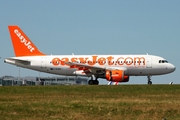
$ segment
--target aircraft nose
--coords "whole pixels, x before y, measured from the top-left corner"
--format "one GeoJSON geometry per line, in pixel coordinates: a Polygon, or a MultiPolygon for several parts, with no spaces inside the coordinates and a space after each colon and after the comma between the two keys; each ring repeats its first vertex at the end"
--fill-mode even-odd
{"type": "Polygon", "coordinates": [[[176,68],[173,64],[170,64],[169,67],[168,67],[171,72],[173,72],[177,69],[176,68]]]}

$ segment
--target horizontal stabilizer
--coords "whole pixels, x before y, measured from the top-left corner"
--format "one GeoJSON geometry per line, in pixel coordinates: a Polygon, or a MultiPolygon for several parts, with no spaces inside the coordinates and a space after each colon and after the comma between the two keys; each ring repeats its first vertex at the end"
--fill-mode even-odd
{"type": "Polygon", "coordinates": [[[3,61],[6,63],[20,65],[30,65],[31,62],[29,61],[16,59],[11,58],[7,58],[3,61]]]}

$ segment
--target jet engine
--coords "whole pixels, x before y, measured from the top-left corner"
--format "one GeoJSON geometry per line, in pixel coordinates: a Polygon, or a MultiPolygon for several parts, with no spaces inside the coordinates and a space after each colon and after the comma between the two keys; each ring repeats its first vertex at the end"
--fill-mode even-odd
{"type": "Polygon", "coordinates": [[[105,78],[109,81],[118,82],[128,82],[129,80],[129,76],[124,76],[124,71],[122,70],[107,70],[105,74],[105,78]]]}

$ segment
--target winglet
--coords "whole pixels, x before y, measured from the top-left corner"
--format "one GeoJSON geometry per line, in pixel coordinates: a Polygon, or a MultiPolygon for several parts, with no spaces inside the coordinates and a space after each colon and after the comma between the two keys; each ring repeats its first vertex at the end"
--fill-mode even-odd
{"type": "Polygon", "coordinates": [[[18,26],[8,26],[12,42],[15,54],[17,57],[24,56],[41,56],[46,55],[44,54],[38,50],[38,49],[33,43],[26,35],[18,26]]]}

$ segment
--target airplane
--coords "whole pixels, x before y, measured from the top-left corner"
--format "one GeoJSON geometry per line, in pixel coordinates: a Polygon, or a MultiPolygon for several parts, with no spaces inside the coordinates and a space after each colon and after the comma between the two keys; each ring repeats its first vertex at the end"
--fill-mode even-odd
{"type": "Polygon", "coordinates": [[[41,52],[18,26],[14,25],[15,26],[8,26],[9,31],[10,33],[11,39],[15,54],[15,57],[5,58],[3,62],[10,64],[25,68],[34,70],[58,75],[75,76],[86,76],[92,78],[88,82],[89,85],[98,85],[99,83],[98,78],[102,78],[112,82],[128,82],[131,75],[132,76],[147,76],[148,84],[152,84],[151,77],[155,75],[161,75],[171,73],[175,71],[176,67],[165,59],[159,56],[151,55],[147,54],[141,55],[73,55],[48,55],[41,52]]]}

